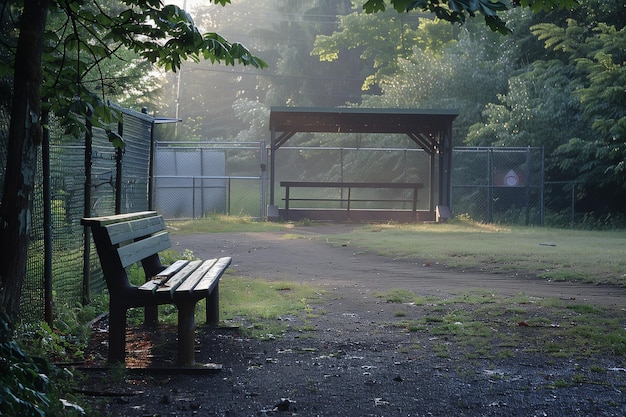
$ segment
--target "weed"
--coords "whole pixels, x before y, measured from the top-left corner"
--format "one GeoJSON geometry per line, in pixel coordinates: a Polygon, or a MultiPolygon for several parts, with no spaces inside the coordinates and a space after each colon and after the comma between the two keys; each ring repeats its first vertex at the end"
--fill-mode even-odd
{"type": "Polygon", "coordinates": [[[381,293],[375,293],[376,297],[383,299],[388,303],[408,303],[414,301],[415,297],[416,297],[414,293],[408,290],[402,289],[394,289],[381,293]]]}
{"type": "Polygon", "coordinates": [[[592,365],[591,367],[590,365],[589,371],[593,373],[606,373],[607,371],[608,370],[604,367],[597,365],[592,365]]]}
{"type": "Polygon", "coordinates": [[[551,386],[554,388],[568,388],[573,386],[574,385],[571,381],[567,381],[562,379],[557,379],[559,380],[555,380],[553,384],[551,386]]]}
{"type": "Polygon", "coordinates": [[[434,348],[434,352],[437,357],[444,358],[446,359],[451,357],[449,346],[446,344],[436,344],[434,348]]]}

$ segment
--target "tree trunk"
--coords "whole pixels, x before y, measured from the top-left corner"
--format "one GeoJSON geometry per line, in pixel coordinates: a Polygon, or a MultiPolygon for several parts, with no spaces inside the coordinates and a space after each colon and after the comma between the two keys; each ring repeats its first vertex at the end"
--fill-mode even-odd
{"type": "Polygon", "coordinates": [[[0,212],[0,276],[0,309],[5,311],[14,319],[18,317],[21,292],[26,273],[26,263],[31,221],[33,193],[36,169],[37,149],[41,142],[42,135],[41,114],[41,99],[43,38],[49,4],[48,0],[30,0],[24,2],[24,10],[19,22],[20,32],[15,57],[12,105],[7,154],[6,172],[0,212]]]}

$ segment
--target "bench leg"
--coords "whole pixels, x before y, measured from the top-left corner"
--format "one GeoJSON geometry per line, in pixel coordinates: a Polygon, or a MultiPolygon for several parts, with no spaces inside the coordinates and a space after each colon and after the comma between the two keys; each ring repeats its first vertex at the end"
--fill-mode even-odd
{"type": "Polygon", "coordinates": [[[195,362],[195,320],[194,316],[195,310],[195,302],[188,302],[177,305],[178,313],[178,358],[177,356],[178,365],[183,366],[192,366],[195,362]]]}
{"type": "Polygon", "coordinates": [[[110,305],[109,316],[109,335],[108,358],[108,363],[125,363],[126,321],[126,307],[120,306],[110,305]]]}
{"type": "Polygon", "coordinates": [[[150,326],[154,327],[158,325],[158,306],[154,305],[156,306],[148,306],[144,307],[144,323],[146,326],[150,326]]]}
{"type": "Polygon", "coordinates": [[[217,325],[219,322],[219,285],[216,285],[210,294],[206,297],[206,324],[217,325]]]}

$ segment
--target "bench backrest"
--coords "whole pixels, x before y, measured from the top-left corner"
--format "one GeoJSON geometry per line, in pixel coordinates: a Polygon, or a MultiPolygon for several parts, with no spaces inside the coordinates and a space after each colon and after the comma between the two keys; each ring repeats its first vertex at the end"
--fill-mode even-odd
{"type": "Polygon", "coordinates": [[[123,267],[129,266],[163,250],[168,249],[171,245],[168,234],[165,230],[165,225],[161,216],[108,225],[105,228],[113,245],[120,245],[117,250],[123,267]]]}
{"type": "Polygon", "coordinates": [[[130,214],[82,219],[81,223],[91,228],[105,278],[110,292],[122,291],[130,287],[125,268],[137,262],[142,262],[147,275],[154,275],[162,269],[157,253],[171,247],[169,236],[165,229],[163,218],[155,212],[141,212],[130,214]]]}

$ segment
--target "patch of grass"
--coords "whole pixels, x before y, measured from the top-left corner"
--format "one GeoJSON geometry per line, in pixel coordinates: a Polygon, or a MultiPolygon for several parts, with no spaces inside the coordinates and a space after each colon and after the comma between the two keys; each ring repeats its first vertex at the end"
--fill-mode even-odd
{"type": "Polygon", "coordinates": [[[606,373],[607,371],[608,370],[604,367],[596,365],[593,365],[589,367],[589,371],[593,373],[606,373]]]}
{"type": "Polygon", "coordinates": [[[498,349],[496,356],[500,359],[507,359],[515,357],[515,353],[513,350],[507,349],[500,349],[499,351],[498,349]]]}
{"type": "MultiPolygon", "coordinates": [[[[626,263],[621,250],[626,244],[626,230],[608,231],[591,231],[483,224],[460,218],[439,224],[387,224],[365,225],[350,232],[323,236],[328,243],[339,246],[351,246],[356,252],[371,251],[397,258],[416,258],[433,264],[438,263],[453,267],[491,272],[502,272],[519,271],[555,281],[578,281],[626,286],[626,278],[623,273],[626,263]]],[[[251,217],[214,214],[201,219],[166,222],[172,234],[226,232],[287,231],[293,227],[293,223],[260,222],[251,217]]],[[[298,225],[315,227],[315,222],[305,221],[298,225]]]]}
{"type": "Polygon", "coordinates": [[[320,294],[317,289],[300,283],[280,281],[270,281],[225,275],[220,282],[220,301],[221,315],[227,319],[241,316],[254,318],[273,319],[293,315],[297,315],[302,312],[306,312],[311,309],[310,303],[320,299],[320,294]]]}
{"type": "Polygon", "coordinates": [[[430,315],[429,315],[422,317],[421,321],[425,323],[442,323],[445,321],[443,317],[430,315]]]}
{"type": "Polygon", "coordinates": [[[568,381],[563,379],[559,379],[555,381],[554,382],[551,386],[554,388],[559,388],[563,389],[564,388],[569,388],[575,385],[572,381],[568,381]]]}
{"type": "Polygon", "coordinates": [[[305,320],[314,317],[316,313],[313,305],[321,300],[322,295],[319,290],[313,287],[293,282],[275,281],[268,281],[260,279],[252,279],[227,275],[220,282],[220,314],[222,319],[229,321],[246,323],[248,329],[251,336],[263,339],[279,337],[288,328],[292,326],[292,321],[296,319],[305,320]]]}
{"type": "Polygon", "coordinates": [[[534,299],[526,304],[516,305],[516,301],[526,303],[528,299],[521,297],[490,296],[485,303],[482,294],[478,295],[468,294],[455,298],[453,303],[446,299],[416,307],[399,316],[399,320],[391,326],[406,332],[415,333],[417,337],[425,343],[425,349],[433,352],[440,339],[447,341],[450,349],[470,359],[478,357],[509,358],[519,351],[542,354],[552,357],[582,358],[614,356],[626,359],[626,331],[620,310],[553,299],[534,299]],[[477,356],[466,352],[480,352],[477,356]]]}
{"type": "Polygon", "coordinates": [[[496,303],[496,295],[488,291],[483,291],[477,290],[475,291],[469,291],[458,295],[457,297],[446,300],[445,303],[475,304],[496,303]]]}
{"type": "Polygon", "coordinates": [[[371,251],[392,257],[418,259],[425,262],[443,264],[451,267],[496,272],[518,271],[557,281],[578,281],[626,286],[626,278],[623,272],[626,266],[622,251],[626,243],[626,231],[589,231],[482,224],[469,221],[452,221],[444,224],[392,224],[363,226],[348,233],[325,236],[326,241],[334,245],[348,245],[356,250],[371,251]]]}
{"type": "Polygon", "coordinates": [[[588,304],[573,304],[571,305],[567,305],[566,308],[577,313],[586,315],[589,314],[595,314],[593,315],[600,313],[602,310],[596,306],[595,306],[588,304]]]}
{"type": "Polygon", "coordinates": [[[187,220],[168,220],[166,223],[169,233],[176,234],[219,233],[240,232],[252,232],[275,231],[287,230],[294,225],[289,223],[267,222],[260,222],[251,217],[245,216],[231,216],[220,214],[212,214],[201,219],[187,220]]]}
{"type": "Polygon", "coordinates": [[[434,352],[436,356],[442,358],[446,358],[446,359],[451,357],[450,349],[448,345],[443,343],[439,343],[434,346],[434,352]]]}
{"type": "Polygon", "coordinates": [[[380,298],[384,300],[388,303],[410,303],[416,305],[424,305],[427,301],[426,297],[418,296],[409,290],[401,289],[393,289],[383,292],[376,292],[374,297],[380,298]]]}

